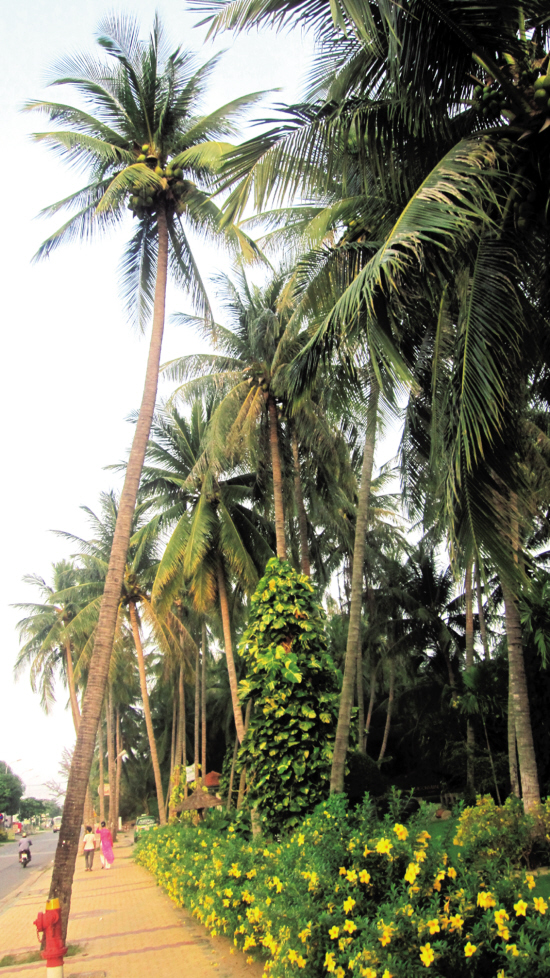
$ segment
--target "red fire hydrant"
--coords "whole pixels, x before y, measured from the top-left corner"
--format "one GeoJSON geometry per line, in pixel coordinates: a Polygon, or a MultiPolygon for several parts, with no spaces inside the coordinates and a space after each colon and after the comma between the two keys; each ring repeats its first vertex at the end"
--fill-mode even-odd
{"type": "Polygon", "coordinates": [[[63,978],[63,959],[67,952],[62,937],[62,931],[60,905],[58,899],[47,901],[45,913],[39,912],[34,924],[37,929],[38,935],[43,934],[45,938],[45,949],[41,951],[42,958],[46,960],[47,967],[46,978],[63,978]]]}

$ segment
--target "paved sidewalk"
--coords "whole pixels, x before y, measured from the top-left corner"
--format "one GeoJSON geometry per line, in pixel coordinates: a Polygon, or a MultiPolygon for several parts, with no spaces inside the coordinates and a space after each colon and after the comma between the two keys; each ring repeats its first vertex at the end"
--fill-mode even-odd
{"type": "MultiPolygon", "coordinates": [[[[173,978],[180,975],[190,978],[261,978],[264,969],[260,963],[247,964],[244,956],[225,938],[211,938],[200,924],[185,910],[175,906],[143,868],[135,865],[131,858],[131,838],[119,835],[113,868],[108,871],[101,870],[97,853],[92,874],[84,872],[84,859],[78,857],[73,889],[68,942],[82,946],[82,952],[65,960],[65,978],[173,978]]],[[[37,950],[36,929],[31,925],[38,911],[45,909],[51,871],[51,867],[21,890],[15,899],[0,906],[0,956],[37,950]]],[[[0,978],[46,975],[45,962],[0,968],[0,978]]]]}

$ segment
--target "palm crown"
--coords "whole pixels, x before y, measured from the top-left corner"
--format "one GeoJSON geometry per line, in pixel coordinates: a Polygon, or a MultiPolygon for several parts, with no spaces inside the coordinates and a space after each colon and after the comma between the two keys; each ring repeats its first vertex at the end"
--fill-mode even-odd
{"type": "MultiPolygon", "coordinates": [[[[109,56],[109,60],[94,59],[83,54],[65,59],[58,67],[61,74],[51,84],[72,86],[84,102],[92,106],[94,114],[75,106],[56,102],[30,101],[26,108],[43,111],[60,128],[35,134],[35,138],[50,146],[72,165],[89,169],[89,181],[82,189],[45,209],[42,214],[53,215],[65,210],[76,212],[38,249],[37,258],[50,255],[60,243],[78,238],[87,239],[121,221],[127,207],[137,219],[137,227],[128,243],[122,264],[124,294],[132,313],[142,320],[151,310],[158,246],[158,210],[165,212],[169,239],[169,268],[176,282],[190,293],[196,306],[206,315],[209,311],[207,296],[194,260],[183,223],[201,234],[217,234],[220,213],[207,192],[218,160],[231,146],[220,140],[235,133],[238,118],[262,93],[240,98],[205,116],[200,111],[207,82],[217,62],[216,56],[201,67],[193,54],[178,48],[169,54],[160,22],[156,17],[148,44],[139,41],[138,27],[134,19],[109,17],[100,25],[98,42],[109,56]]],[[[227,235],[250,252],[252,245],[243,233],[231,228],[227,235]]]]}

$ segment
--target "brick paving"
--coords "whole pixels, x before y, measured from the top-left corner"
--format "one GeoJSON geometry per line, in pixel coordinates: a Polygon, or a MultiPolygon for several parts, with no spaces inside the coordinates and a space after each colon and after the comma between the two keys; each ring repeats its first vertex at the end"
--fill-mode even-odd
{"type": "MultiPolygon", "coordinates": [[[[84,872],[84,858],[78,857],[73,887],[68,942],[82,947],[82,952],[65,960],[64,978],[176,978],[180,975],[184,978],[261,978],[264,969],[260,963],[247,964],[245,956],[234,948],[227,938],[209,936],[204,928],[185,909],[176,907],[143,868],[135,865],[131,858],[132,849],[130,836],[119,835],[113,868],[108,871],[101,870],[97,853],[92,873],[84,872]]],[[[37,948],[36,932],[32,924],[38,911],[45,908],[51,871],[51,867],[27,883],[14,898],[5,900],[0,906],[0,955],[27,953],[37,948]]],[[[45,976],[45,962],[0,967],[0,978],[45,976]]]]}

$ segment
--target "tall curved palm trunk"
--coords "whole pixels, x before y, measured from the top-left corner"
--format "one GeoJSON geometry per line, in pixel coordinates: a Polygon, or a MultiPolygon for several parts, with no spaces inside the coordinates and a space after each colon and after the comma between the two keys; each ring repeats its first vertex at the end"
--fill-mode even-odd
{"type": "Polygon", "coordinates": [[[78,849],[84,802],[94,751],[98,724],[106,686],[133,518],[141,474],[155,406],[165,315],[165,306],[168,260],[168,233],[165,210],[160,206],[157,213],[158,235],[158,253],[152,329],[143,395],[119,507],[113,542],[97,628],[87,687],[81,714],[81,720],[68,780],[61,828],[59,834],[49,894],[50,899],[59,898],[62,916],[63,939],[66,935],[72,888],[72,882],[78,849]]]}
{"type": "MultiPolygon", "coordinates": [[[[515,731],[519,764],[519,775],[521,779],[521,792],[525,812],[530,812],[540,804],[540,791],[532,733],[530,710],[524,662],[520,619],[517,599],[509,587],[502,582],[505,611],[505,617],[509,664],[509,705],[512,709],[513,721],[510,725],[515,731]]],[[[513,781],[511,788],[515,789],[513,781]]]]}
{"type": "Polygon", "coordinates": [[[385,756],[389,739],[395,694],[395,660],[391,657],[389,665],[389,687],[385,726],[382,744],[380,750],[378,759],[379,763],[385,756]]]}
{"type": "MultiPolygon", "coordinates": [[[[474,664],[474,638],[472,573],[473,561],[469,560],[466,568],[465,581],[465,661],[466,669],[471,669],[474,664]]],[[[467,787],[471,793],[475,792],[475,733],[472,718],[467,718],[467,787]]]]}
{"type": "Polygon", "coordinates": [[[77,735],[80,723],[80,710],[76,690],[76,686],[74,678],[74,671],[73,667],[71,642],[68,637],[65,642],[65,663],[67,679],[69,690],[71,709],[75,731],[77,735]]]}
{"type": "Polygon", "coordinates": [[[203,784],[207,773],[207,760],[206,756],[207,746],[207,726],[206,703],[206,665],[207,643],[207,634],[206,623],[203,618],[202,627],[202,636],[201,647],[202,651],[201,658],[202,662],[201,667],[201,765],[203,784]]]}
{"type": "Polygon", "coordinates": [[[380,390],[378,380],[372,369],[370,379],[371,385],[367,413],[367,427],[365,441],[363,462],[357,508],[351,589],[350,613],[343,682],[333,756],[330,787],[331,793],[342,793],[344,786],[345,762],[348,748],[350,725],[357,665],[357,650],[360,640],[364,561],[366,546],[366,538],[376,436],[378,403],[380,390]]]}
{"type": "Polygon", "coordinates": [[[232,702],[234,719],[238,741],[242,743],[245,731],[238,693],[238,686],[232,646],[231,626],[224,569],[220,559],[218,563],[217,572],[218,593],[224,638],[224,643],[232,702]]]}
{"type": "Polygon", "coordinates": [[[279,444],[277,408],[274,398],[270,393],[267,398],[267,402],[273,483],[275,518],[275,524],[277,557],[282,560],[286,560],[286,546],[283,492],[283,483],[279,444]]]}
{"type": "Polygon", "coordinates": [[[141,693],[152,764],[155,781],[159,814],[160,825],[166,825],[166,819],[161,774],[150,708],[143,651],[139,628],[139,624],[135,602],[129,601],[129,611],[132,631],[138,662],[141,693]]]}
{"type": "Polygon", "coordinates": [[[298,438],[294,428],[292,426],[291,439],[294,467],[294,486],[295,502],[297,511],[300,543],[300,560],[302,572],[308,576],[311,576],[307,527],[307,515],[304,503],[300,470],[299,449],[298,438]]]}

